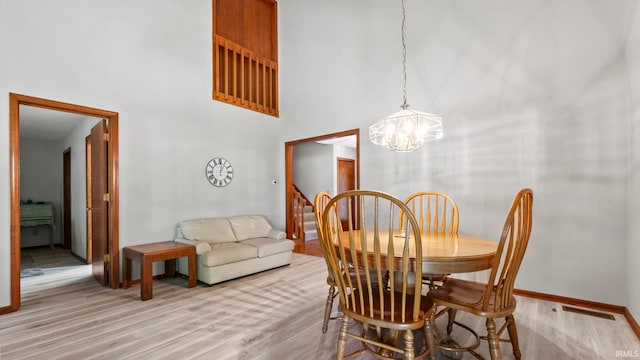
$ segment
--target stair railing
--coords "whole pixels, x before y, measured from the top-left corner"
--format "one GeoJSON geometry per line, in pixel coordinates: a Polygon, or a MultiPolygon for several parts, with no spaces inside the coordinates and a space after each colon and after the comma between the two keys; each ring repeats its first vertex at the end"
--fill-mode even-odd
{"type": "Polygon", "coordinates": [[[304,211],[305,207],[312,204],[294,184],[293,189],[293,234],[296,239],[301,239],[304,243],[305,239],[304,218],[304,211]]]}

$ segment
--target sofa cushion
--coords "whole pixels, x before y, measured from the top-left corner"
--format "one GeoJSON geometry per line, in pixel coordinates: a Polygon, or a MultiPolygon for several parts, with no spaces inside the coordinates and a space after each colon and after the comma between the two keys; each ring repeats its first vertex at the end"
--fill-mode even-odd
{"type": "Polygon", "coordinates": [[[241,216],[236,216],[228,218],[238,241],[241,241],[253,238],[263,237],[267,237],[272,228],[271,226],[264,216],[258,215],[245,215],[241,216]]]}
{"type": "Polygon", "coordinates": [[[271,238],[263,237],[258,238],[254,238],[246,240],[239,242],[240,244],[253,246],[253,247],[257,248],[258,257],[264,257],[284,252],[292,251],[294,247],[294,242],[290,240],[278,240],[271,238]]]}
{"type": "Polygon", "coordinates": [[[220,243],[211,244],[212,250],[201,255],[201,263],[203,266],[210,267],[222,265],[242,261],[247,259],[256,258],[258,255],[258,250],[256,247],[244,244],[232,242],[220,243]]]}
{"type": "Polygon", "coordinates": [[[184,238],[191,240],[195,240],[207,242],[212,244],[216,243],[231,242],[237,242],[236,238],[229,222],[226,218],[204,218],[202,219],[188,220],[180,222],[178,226],[184,238]]]}

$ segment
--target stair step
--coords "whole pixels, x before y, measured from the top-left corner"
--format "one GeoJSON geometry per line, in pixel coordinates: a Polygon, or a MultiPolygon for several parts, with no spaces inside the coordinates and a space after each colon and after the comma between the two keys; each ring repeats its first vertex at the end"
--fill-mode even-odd
{"type": "Polygon", "coordinates": [[[305,241],[315,240],[318,239],[317,232],[316,230],[308,230],[310,231],[305,231],[305,241]]]}
{"type": "Polygon", "coordinates": [[[304,222],[303,227],[304,230],[307,231],[314,231],[317,229],[316,222],[314,221],[310,222],[304,222]]]}

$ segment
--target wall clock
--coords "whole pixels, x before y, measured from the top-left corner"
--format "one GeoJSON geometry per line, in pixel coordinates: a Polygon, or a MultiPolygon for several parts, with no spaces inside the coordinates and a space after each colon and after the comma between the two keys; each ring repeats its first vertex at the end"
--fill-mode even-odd
{"type": "Polygon", "coordinates": [[[213,185],[217,187],[222,187],[228,185],[231,181],[233,177],[233,170],[231,165],[226,159],[219,157],[215,157],[208,162],[206,166],[206,176],[209,182],[213,185]]]}

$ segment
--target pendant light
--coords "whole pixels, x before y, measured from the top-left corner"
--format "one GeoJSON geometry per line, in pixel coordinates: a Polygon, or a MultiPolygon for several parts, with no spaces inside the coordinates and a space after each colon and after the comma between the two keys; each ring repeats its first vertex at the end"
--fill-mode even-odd
{"type": "Polygon", "coordinates": [[[391,151],[404,152],[410,152],[421,148],[426,142],[443,138],[442,117],[432,114],[409,109],[406,98],[406,84],[407,80],[406,61],[405,23],[406,17],[405,0],[402,0],[402,24],[401,29],[403,56],[403,103],[400,111],[385,117],[369,127],[369,138],[374,144],[382,146],[391,151]]]}

